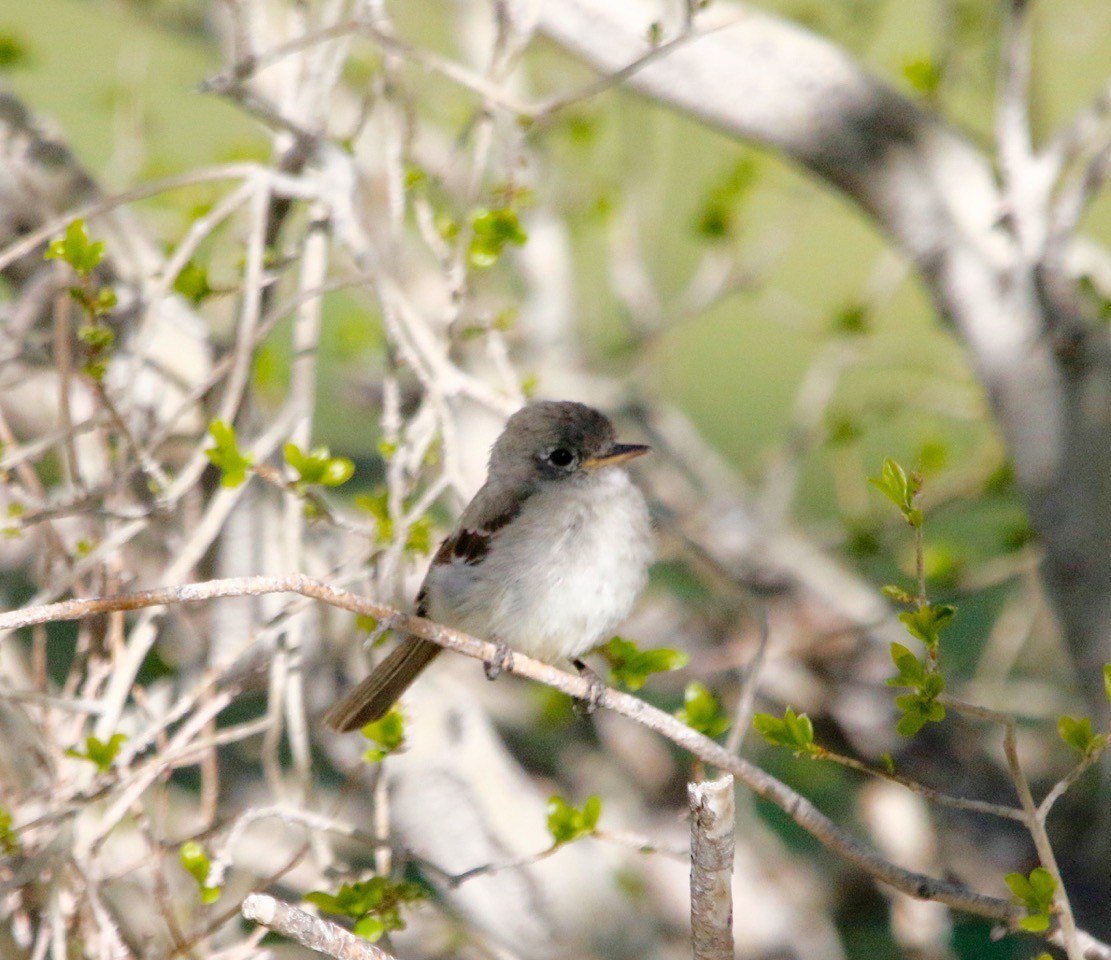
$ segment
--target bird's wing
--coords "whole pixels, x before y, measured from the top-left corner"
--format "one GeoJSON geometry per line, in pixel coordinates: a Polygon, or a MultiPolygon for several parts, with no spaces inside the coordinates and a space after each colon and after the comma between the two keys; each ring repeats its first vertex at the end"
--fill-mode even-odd
{"type": "MultiPolygon", "coordinates": [[[[486,556],[495,535],[520,514],[527,495],[520,492],[494,488],[488,483],[478,493],[465,510],[458,526],[440,545],[430,567],[430,572],[437,567],[460,562],[471,566],[479,564],[486,556]]],[[[427,616],[428,597],[428,576],[417,595],[417,615],[427,616]]]]}

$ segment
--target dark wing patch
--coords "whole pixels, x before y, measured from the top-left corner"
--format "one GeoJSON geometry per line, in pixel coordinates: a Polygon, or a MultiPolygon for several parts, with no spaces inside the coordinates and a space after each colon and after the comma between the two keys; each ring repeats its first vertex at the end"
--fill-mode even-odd
{"type": "Polygon", "coordinates": [[[469,565],[477,564],[487,555],[494,535],[513,520],[520,513],[521,505],[518,501],[513,506],[483,523],[480,529],[459,528],[440,545],[432,564],[442,564],[460,560],[469,565]]]}
{"type": "MultiPolygon", "coordinates": [[[[469,529],[461,526],[441,543],[432,561],[432,566],[445,565],[460,560],[469,565],[475,565],[482,561],[489,551],[494,535],[514,519],[521,511],[523,501],[517,499],[509,508],[484,522],[481,529],[469,529]]],[[[427,616],[428,599],[426,585],[422,585],[416,601],[417,616],[427,616]]]]}
{"type": "Polygon", "coordinates": [[[452,539],[451,552],[451,559],[460,560],[469,565],[477,564],[487,555],[494,532],[485,530],[475,531],[461,528],[452,539]]]}

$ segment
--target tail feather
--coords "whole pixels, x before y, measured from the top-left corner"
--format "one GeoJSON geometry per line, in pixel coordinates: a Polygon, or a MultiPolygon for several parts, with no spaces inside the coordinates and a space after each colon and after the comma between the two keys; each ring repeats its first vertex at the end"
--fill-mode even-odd
{"type": "Polygon", "coordinates": [[[405,639],[354,689],[333,706],[324,716],[324,724],[340,733],[357,729],[384,716],[421,672],[441,651],[441,647],[427,641],[415,639],[405,639]]]}

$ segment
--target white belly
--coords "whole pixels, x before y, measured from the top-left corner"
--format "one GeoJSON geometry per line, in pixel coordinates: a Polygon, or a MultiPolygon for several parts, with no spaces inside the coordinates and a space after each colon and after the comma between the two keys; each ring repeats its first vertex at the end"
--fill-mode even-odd
{"type": "Polygon", "coordinates": [[[644,498],[622,470],[609,467],[588,478],[590,483],[560,483],[530,498],[519,516],[497,534],[490,551],[478,565],[457,562],[430,573],[428,584],[430,618],[489,640],[502,641],[526,655],[549,661],[580,656],[604,641],[628,614],[645,584],[653,552],[651,526],[644,498]]]}

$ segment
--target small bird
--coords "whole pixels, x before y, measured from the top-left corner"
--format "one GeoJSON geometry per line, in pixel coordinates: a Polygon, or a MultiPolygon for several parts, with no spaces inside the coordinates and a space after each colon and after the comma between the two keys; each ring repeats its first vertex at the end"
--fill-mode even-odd
{"type": "MultiPolygon", "coordinates": [[[[628,614],[646,582],[654,548],[646,500],[620,465],[651,450],[648,446],[616,443],[614,426],[601,412],[577,402],[545,401],[530,404],[511,416],[492,449],[485,483],[465,509],[455,530],[439,547],[417,597],[416,614],[498,644],[499,655],[486,671],[492,679],[515,651],[546,661],[572,660],[583,671],[579,658],[599,644],[628,614]]],[[[442,651],[440,646],[419,638],[405,637],[365,680],[327,712],[324,723],[340,732],[357,729],[382,717],[428,664],[442,651]]]]}

